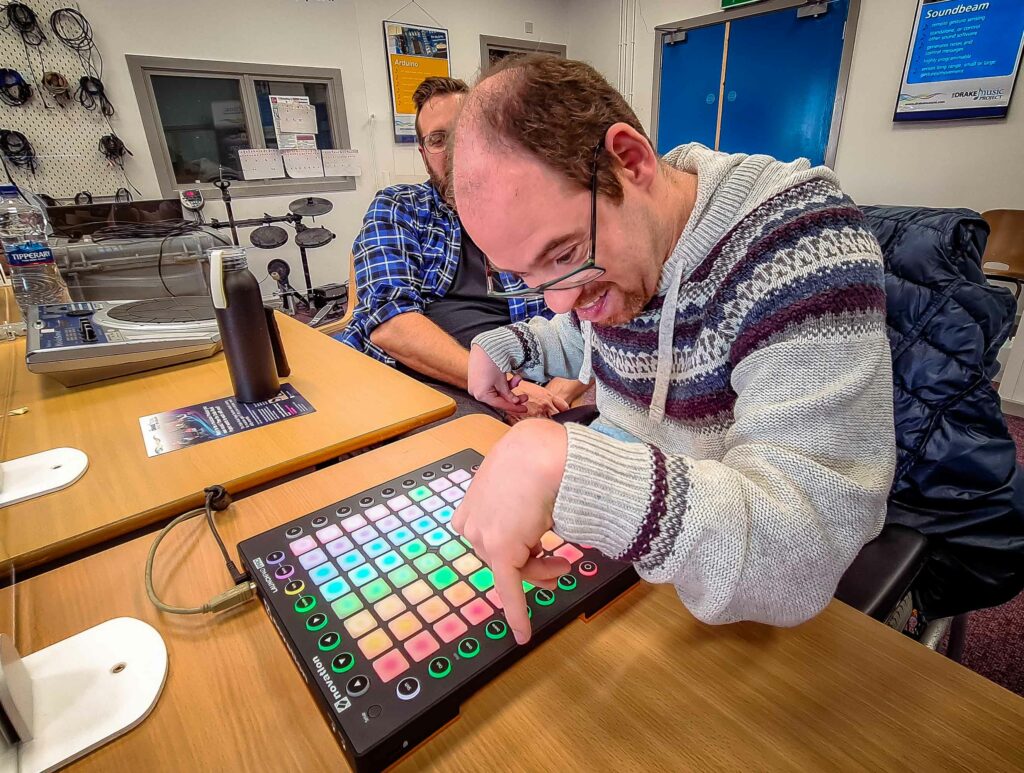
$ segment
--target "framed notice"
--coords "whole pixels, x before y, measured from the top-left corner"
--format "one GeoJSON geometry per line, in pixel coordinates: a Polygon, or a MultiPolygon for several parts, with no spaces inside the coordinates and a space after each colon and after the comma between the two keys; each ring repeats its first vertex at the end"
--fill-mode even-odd
{"type": "Polygon", "coordinates": [[[899,97],[894,116],[894,121],[913,121],[1003,117],[1007,114],[1024,47],[1024,0],[989,0],[985,2],[962,0],[919,0],[899,97]]]}
{"type": "Polygon", "coordinates": [[[426,78],[434,76],[450,77],[449,38],[447,29],[420,26],[385,20],[383,24],[394,122],[394,138],[397,143],[412,143],[416,142],[415,129],[415,106],[412,98],[415,91],[426,78]]]}

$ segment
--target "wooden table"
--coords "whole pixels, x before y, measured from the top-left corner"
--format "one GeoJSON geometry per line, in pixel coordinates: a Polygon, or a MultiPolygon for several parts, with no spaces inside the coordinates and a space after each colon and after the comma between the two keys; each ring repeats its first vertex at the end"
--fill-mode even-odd
{"type": "Polygon", "coordinates": [[[315,408],[317,412],[156,457],[147,458],[138,418],[231,395],[231,386],[223,354],[186,364],[68,389],[53,379],[30,373],[24,364],[25,340],[0,343],[0,458],[9,459],[60,446],[78,447],[89,456],[89,469],[81,479],[67,489],[0,510],[0,544],[19,570],[35,567],[201,505],[203,488],[220,482],[235,494],[365,447],[450,415],[455,410],[452,399],[279,313],[279,325],[292,372],[287,379],[315,408]],[[8,416],[10,409],[29,408],[23,415],[8,416]]]}
{"type": "MultiPolygon", "coordinates": [[[[1009,770],[1024,767],[1024,700],[836,601],[812,622],[791,630],[752,624],[715,627],[700,624],[685,611],[671,588],[641,585],[588,622],[575,621],[477,693],[463,707],[461,718],[401,762],[400,770],[587,770],[942,769],[1009,770]]],[[[141,573],[151,538],[147,536],[18,584],[18,641],[22,652],[31,652],[112,617],[131,614],[158,627],[167,642],[171,664],[165,690],[153,713],[138,728],[77,764],[75,770],[345,770],[344,759],[264,610],[255,603],[220,618],[175,618],[158,615],[146,599],[141,573]]],[[[459,419],[251,497],[218,516],[228,545],[468,446],[485,453],[506,429],[498,421],[476,416],[459,419]]],[[[193,520],[171,535],[158,555],[156,585],[169,603],[196,604],[226,587],[228,579],[205,524],[193,520]]]]}

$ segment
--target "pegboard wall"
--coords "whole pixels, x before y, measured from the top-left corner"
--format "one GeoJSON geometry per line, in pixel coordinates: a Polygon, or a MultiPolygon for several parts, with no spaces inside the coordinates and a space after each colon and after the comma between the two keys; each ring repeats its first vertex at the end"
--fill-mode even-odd
{"type": "MultiPolygon", "coordinates": [[[[50,28],[50,15],[55,10],[68,7],[80,10],[76,3],[65,0],[26,0],[26,4],[36,13],[40,27],[47,39],[40,47],[25,46],[18,31],[10,27],[0,30],[0,67],[16,69],[32,87],[33,95],[29,102],[20,106],[0,105],[0,128],[19,131],[31,142],[38,160],[35,173],[6,164],[16,184],[35,192],[48,194],[57,199],[71,199],[78,191],[88,190],[96,200],[112,197],[118,188],[130,186],[119,168],[110,166],[98,148],[99,138],[118,130],[118,113],[107,119],[98,109],[88,110],[80,104],[76,96],[80,78],[87,73],[78,55],[54,36],[50,28]],[[56,71],[65,77],[71,86],[70,100],[62,107],[38,86],[44,71],[56,71]]],[[[92,27],[95,44],[102,49],[103,28],[92,27]]],[[[0,26],[7,23],[5,4],[0,0],[0,26]]],[[[126,159],[130,175],[131,156],[126,159]]],[[[94,51],[94,62],[100,63],[94,51]]]]}

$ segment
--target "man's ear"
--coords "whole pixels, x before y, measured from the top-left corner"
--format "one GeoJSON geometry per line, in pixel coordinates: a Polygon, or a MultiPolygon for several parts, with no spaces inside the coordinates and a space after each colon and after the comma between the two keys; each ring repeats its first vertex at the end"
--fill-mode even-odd
{"type": "Polygon", "coordinates": [[[658,165],[658,156],[646,137],[628,124],[619,122],[611,126],[605,134],[605,151],[618,162],[619,172],[636,185],[642,188],[648,188],[657,175],[658,165]]]}

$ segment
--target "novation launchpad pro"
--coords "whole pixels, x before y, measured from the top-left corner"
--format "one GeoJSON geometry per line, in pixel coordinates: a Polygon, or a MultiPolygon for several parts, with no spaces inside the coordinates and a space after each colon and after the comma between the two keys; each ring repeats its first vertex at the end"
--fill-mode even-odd
{"type": "Polygon", "coordinates": [[[491,572],[450,524],[454,510],[471,483],[483,457],[473,450],[465,450],[241,542],[238,551],[259,588],[264,604],[315,699],[356,771],[379,770],[393,763],[457,716],[461,702],[540,642],[577,617],[592,615],[638,580],[631,565],[606,558],[591,548],[568,543],[550,531],[542,538],[543,555],[564,557],[572,566],[551,591],[524,583],[534,636],[526,646],[517,645],[503,615],[491,572]]]}

